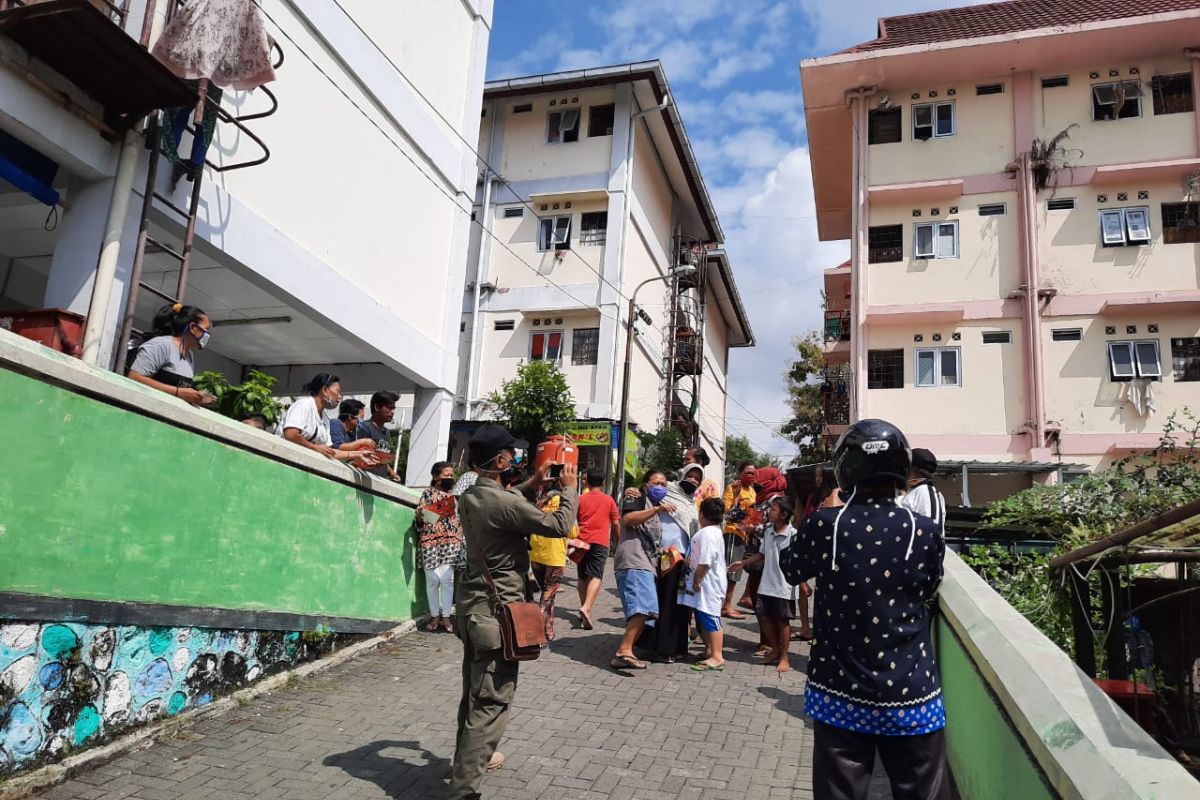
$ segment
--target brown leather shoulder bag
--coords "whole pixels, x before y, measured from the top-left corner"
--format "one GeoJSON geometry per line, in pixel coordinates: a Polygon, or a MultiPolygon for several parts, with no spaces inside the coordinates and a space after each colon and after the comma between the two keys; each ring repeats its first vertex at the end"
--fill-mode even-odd
{"type": "Polygon", "coordinates": [[[502,603],[482,551],[477,551],[482,574],[487,590],[493,613],[498,621],[501,635],[503,659],[516,662],[536,660],[540,655],[541,646],[547,642],[545,630],[545,616],[537,603],[519,602],[502,603]]]}

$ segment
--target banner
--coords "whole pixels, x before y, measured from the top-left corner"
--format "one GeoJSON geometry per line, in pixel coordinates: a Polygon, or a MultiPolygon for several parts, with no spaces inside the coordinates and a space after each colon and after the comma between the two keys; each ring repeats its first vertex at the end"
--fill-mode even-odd
{"type": "Polygon", "coordinates": [[[640,446],[638,436],[633,430],[627,429],[627,440],[624,469],[626,473],[638,476],[640,460],[639,454],[640,446]]]}
{"type": "Polygon", "coordinates": [[[568,428],[567,433],[578,447],[595,446],[608,446],[612,444],[611,422],[606,421],[599,421],[595,422],[575,422],[568,428]]]}

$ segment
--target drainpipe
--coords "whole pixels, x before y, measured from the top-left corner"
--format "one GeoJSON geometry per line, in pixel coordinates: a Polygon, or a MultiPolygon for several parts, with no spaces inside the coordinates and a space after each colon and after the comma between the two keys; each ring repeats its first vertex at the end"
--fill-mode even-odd
{"type": "Polygon", "coordinates": [[[1018,173],[1021,233],[1021,256],[1024,285],[1022,289],[1022,313],[1026,344],[1026,393],[1030,419],[1026,422],[1032,438],[1029,455],[1031,460],[1037,460],[1039,451],[1046,447],[1046,425],[1045,394],[1041,339],[1041,318],[1038,259],[1038,240],[1036,222],[1036,196],[1030,152],[1021,152],[1016,163],[1018,173]]]}
{"type": "MultiPolygon", "coordinates": [[[[636,133],[636,122],[651,113],[663,111],[671,105],[671,95],[664,94],[662,101],[654,107],[631,113],[626,146],[625,163],[625,178],[623,191],[624,207],[621,222],[621,250],[618,256],[618,273],[616,283],[617,287],[624,287],[626,256],[628,249],[627,233],[632,213],[632,177],[634,161],[634,140],[636,133]]],[[[613,341],[614,363],[618,341],[613,341]]],[[[618,468],[623,476],[624,465],[619,463],[618,468]]],[[[637,104],[636,97],[631,97],[631,103],[637,104]]],[[[619,431],[620,438],[624,440],[624,431],[619,431]]]]}
{"type": "Polygon", "coordinates": [[[121,247],[121,236],[126,223],[139,154],[140,133],[132,128],[125,133],[113,188],[105,230],[105,234],[94,279],[84,333],[82,360],[100,366],[100,348],[108,313],[114,280],[121,247]]]}
{"type": "MultiPolygon", "coordinates": [[[[481,286],[484,281],[490,256],[491,204],[491,193],[494,180],[493,170],[486,168],[483,203],[481,214],[481,234],[473,292],[472,328],[471,345],[468,355],[467,380],[464,415],[467,420],[475,419],[474,401],[478,391],[479,377],[477,373],[480,368],[483,342],[481,338],[482,330],[480,316],[481,286]]],[[[491,132],[489,138],[489,150],[496,134],[496,103],[491,105],[491,132]]]]}
{"type": "Polygon", "coordinates": [[[871,86],[852,90],[845,93],[853,124],[853,171],[852,228],[853,236],[851,256],[852,283],[851,312],[851,340],[852,378],[850,388],[850,423],[856,422],[867,414],[866,393],[866,351],[867,347],[865,322],[868,288],[866,262],[869,215],[868,198],[869,175],[868,170],[868,140],[867,133],[868,119],[867,98],[875,94],[878,88],[871,86]]]}
{"type": "MultiPolygon", "coordinates": [[[[1185,48],[1184,53],[1187,57],[1191,59],[1191,68],[1193,97],[1200,96],[1200,49],[1185,48]]],[[[1200,112],[1195,115],[1195,122],[1197,146],[1197,153],[1200,154],[1200,112]]]]}

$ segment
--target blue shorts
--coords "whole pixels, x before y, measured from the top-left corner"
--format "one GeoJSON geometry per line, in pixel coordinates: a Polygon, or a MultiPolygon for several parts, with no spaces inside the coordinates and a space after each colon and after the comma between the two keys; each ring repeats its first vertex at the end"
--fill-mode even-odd
{"type": "Polygon", "coordinates": [[[706,633],[711,633],[722,630],[722,622],[719,616],[709,614],[693,608],[697,626],[702,631],[706,633]]]}
{"type": "Polygon", "coordinates": [[[642,615],[657,618],[659,611],[657,591],[654,573],[648,570],[630,569],[616,572],[617,586],[626,620],[636,615],[642,615]]]}

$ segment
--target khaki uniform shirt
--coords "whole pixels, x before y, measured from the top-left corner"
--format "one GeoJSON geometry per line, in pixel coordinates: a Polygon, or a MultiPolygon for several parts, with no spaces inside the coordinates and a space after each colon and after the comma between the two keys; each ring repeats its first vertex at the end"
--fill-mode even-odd
{"type": "Polygon", "coordinates": [[[549,513],[543,512],[516,490],[505,490],[493,479],[482,477],[458,499],[458,511],[466,542],[467,562],[456,587],[456,614],[461,615],[493,615],[480,565],[480,555],[485,559],[502,604],[525,601],[525,577],[530,567],[528,538],[530,534],[560,538],[566,537],[576,520],[577,493],[573,486],[562,490],[558,509],[549,513]]]}

